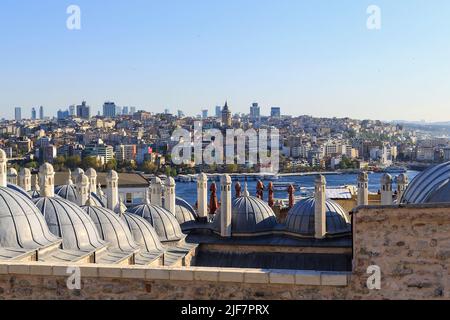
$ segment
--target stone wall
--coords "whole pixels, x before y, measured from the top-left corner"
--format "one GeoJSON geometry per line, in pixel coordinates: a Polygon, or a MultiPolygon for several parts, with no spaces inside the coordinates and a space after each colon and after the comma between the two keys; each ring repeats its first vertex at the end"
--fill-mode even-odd
{"type": "Polygon", "coordinates": [[[409,205],[399,207],[387,206],[358,208],[353,215],[353,227],[354,257],[352,278],[350,289],[354,298],[374,298],[435,299],[450,298],[449,274],[450,266],[450,205],[409,205]],[[378,265],[381,269],[381,290],[369,291],[364,284],[367,279],[367,268],[372,265],[378,265]]]}
{"type": "Polygon", "coordinates": [[[69,290],[66,285],[68,265],[33,263],[0,263],[0,299],[450,299],[449,271],[450,267],[450,205],[428,205],[400,207],[360,207],[353,214],[354,269],[352,273],[336,273],[276,270],[201,268],[151,268],[132,266],[80,265],[82,284],[81,290],[69,290]],[[367,269],[371,264],[381,267],[381,290],[368,290],[366,283],[368,278],[367,269]]]}

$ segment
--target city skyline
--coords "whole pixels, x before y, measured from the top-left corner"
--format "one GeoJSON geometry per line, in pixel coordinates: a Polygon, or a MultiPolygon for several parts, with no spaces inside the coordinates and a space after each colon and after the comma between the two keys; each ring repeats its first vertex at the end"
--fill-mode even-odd
{"type": "Polygon", "coordinates": [[[206,108],[214,115],[214,107],[228,99],[233,113],[245,108],[247,114],[252,102],[257,101],[261,107],[261,114],[270,114],[270,107],[280,106],[284,114],[324,117],[347,117],[361,119],[439,121],[450,119],[448,104],[450,96],[446,87],[450,65],[446,60],[450,52],[450,45],[445,41],[450,34],[448,15],[450,4],[444,0],[427,3],[416,1],[376,1],[381,10],[381,30],[368,30],[366,24],[369,1],[347,2],[338,4],[312,1],[286,1],[279,3],[263,1],[229,2],[225,4],[200,2],[187,4],[177,0],[168,5],[141,1],[111,3],[82,1],[75,3],[81,8],[81,30],[66,29],[67,8],[71,3],[63,1],[57,5],[50,1],[31,3],[23,1],[5,1],[0,12],[0,32],[5,50],[0,53],[0,58],[4,63],[0,84],[1,90],[0,117],[14,119],[14,107],[22,107],[22,116],[28,116],[32,107],[45,106],[46,116],[55,116],[57,111],[86,100],[96,114],[105,101],[114,101],[117,105],[131,106],[157,113],[169,108],[173,114],[182,109],[187,115],[196,115],[206,108]]]}

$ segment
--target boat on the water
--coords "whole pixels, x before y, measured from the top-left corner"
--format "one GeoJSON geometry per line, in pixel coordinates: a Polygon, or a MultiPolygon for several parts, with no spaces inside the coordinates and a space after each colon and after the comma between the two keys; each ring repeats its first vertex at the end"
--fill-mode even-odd
{"type": "Polygon", "coordinates": [[[273,186],[275,191],[287,191],[290,185],[293,185],[296,190],[297,188],[297,191],[300,187],[297,183],[293,182],[273,182],[273,186]]]}

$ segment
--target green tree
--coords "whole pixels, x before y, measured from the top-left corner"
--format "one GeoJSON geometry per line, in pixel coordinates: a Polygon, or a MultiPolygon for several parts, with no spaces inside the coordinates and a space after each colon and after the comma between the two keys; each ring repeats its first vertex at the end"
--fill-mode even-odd
{"type": "Polygon", "coordinates": [[[109,160],[105,167],[106,170],[108,171],[113,170],[117,170],[117,166],[118,167],[116,159],[113,159],[109,160]]]}
{"type": "Polygon", "coordinates": [[[93,156],[89,156],[82,159],[81,167],[85,170],[92,168],[96,170],[98,170],[101,166],[97,158],[93,156]]]}
{"type": "Polygon", "coordinates": [[[65,163],[66,167],[73,170],[79,167],[80,167],[82,161],[81,160],[80,156],[76,155],[74,156],[70,156],[66,158],[65,163]]]}

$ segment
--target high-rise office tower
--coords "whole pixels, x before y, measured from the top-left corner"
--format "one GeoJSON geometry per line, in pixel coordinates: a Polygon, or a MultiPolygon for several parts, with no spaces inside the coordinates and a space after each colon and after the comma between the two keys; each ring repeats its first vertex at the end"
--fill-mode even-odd
{"type": "Polygon", "coordinates": [[[203,111],[202,109],[202,119],[207,119],[208,117],[208,110],[204,109],[203,111]]]}
{"type": "Polygon", "coordinates": [[[21,107],[16,107],[15,110],[15,121],[20,121],[22,120],[21,111],[21,107]]]}
{"type": "Polygon", "coordinates": [[[259,121],[260,119],[260,108],[258,104],[259,103],[253,103],[251,107],[250,108],[250,116],[251,120],[255,121],[259,121]]]}
{"type": "Polygon", "coordinates": [[[85,101],[83,101],[81,105],[79,105],[76,107],[77,117],[84,119],[89,119],[90,117],[90,106],[87,105],[85,101]]]}
{"type": "Polygon", "coordinates": [[[136,107],[130,107],[130,115],[134,115],[136,112],[136,107]]]}
{"type": "Polygon", "coordinates": [[[39,111],[39,118],[40,120],[44,120],[44,110],[43,106],[40,106],[39,111]]]}
{"type": "Polygon", "coordinates": [[[117,108],[114,102],[105,102],[103,106],[103,116],[107,118],[113,118],[116,116],[117,108]]]}
{"type": "Polygon", "coordinates": [[[215,113],[216,118],[219,118],[220,120],[222,112],[222,107],[220,106],[216,106],[215,113]]]}
{"type": "Polygon", "coordinates": [[[129,115],[129,107],[125,106],[122,108],[122,115],[129,115]]]}
{"type": "Polygon", "coordinates": [[[36,120],[37,118],[36,108],[33,107],[31,111],[31,118],[32,120],[36,120]]]}
{"type": "Polygon", "coordinates": [[[76,109],[75,105],[70,105],[69,108],[69,115],[71,116],[75,116],[76,114],[76,109]]]}
{"type": "Polygon", "coordinates": [[[271,110],[271,117],[274,118],[280,118],[281,116],[281,111],[280,107],[272,107],[271,110]]]}
{"type": "Polygon", "coordinates": [[[41,106],[39,108],[39,118],[40,120],[44,120],[44,108],[45,107],[41,106]]]}

